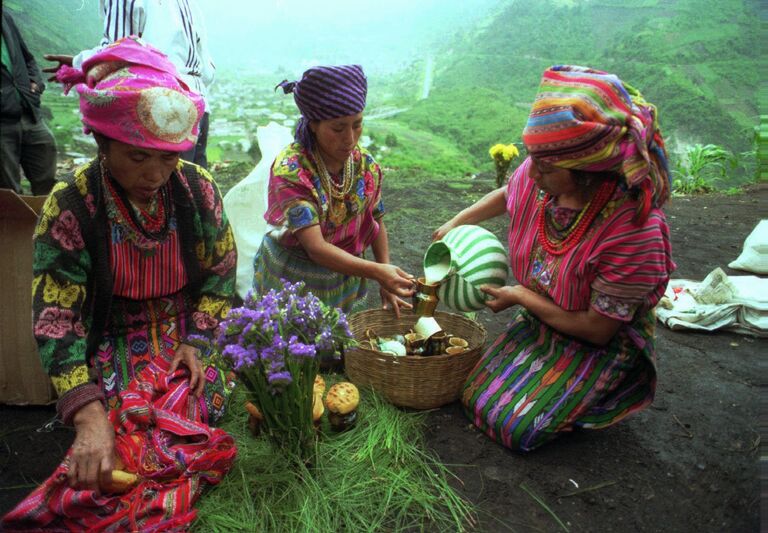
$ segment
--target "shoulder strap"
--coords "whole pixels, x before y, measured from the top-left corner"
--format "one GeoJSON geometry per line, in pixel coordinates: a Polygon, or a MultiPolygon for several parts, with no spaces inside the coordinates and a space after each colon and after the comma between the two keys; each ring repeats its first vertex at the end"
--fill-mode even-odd
{"type": "Polygon", "coordinates": [[[199,182],[201,178],[194,165],[184,164],[182,171],[190,190],[188,192],[175,172],[172,181],[172,192],[176,209],[179,234],[182,245],[182,252],[191,288],[195,291],[200,282],[201,271],[196,252],[197,241],[201,238],[196,234],[194,221],[195,213],[199,213],[204,205],[199,182]],[[188,199],[191,191],[191,203],[188,199]]]}

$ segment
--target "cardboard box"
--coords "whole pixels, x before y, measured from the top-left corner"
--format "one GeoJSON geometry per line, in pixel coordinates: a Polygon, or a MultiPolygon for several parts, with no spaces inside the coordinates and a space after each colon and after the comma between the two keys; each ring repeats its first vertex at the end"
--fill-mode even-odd
{"type": "Polygon", "coordinates": [[[43,370],[32,331],[31,289],[33,249],[32,238],[38,214],[41,210],[46,196],[20,196],[11,190],[0,189],[0,403],[21,405],[28,404],[38,405],[52,403],[55,399],[55,392],[48,377],[43,370]]]}

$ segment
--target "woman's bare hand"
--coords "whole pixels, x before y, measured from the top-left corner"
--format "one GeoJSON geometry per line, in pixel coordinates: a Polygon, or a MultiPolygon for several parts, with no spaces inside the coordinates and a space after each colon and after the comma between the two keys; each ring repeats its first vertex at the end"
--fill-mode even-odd
{"type": "Polygon", "coordinates": [[[434,241],[442,239],[448,232],[456,227],[456,224],[451,220],[442,225],[432,233],[432,240],[434,241]]]}
{"type": "Polygon", "coordinates": [[[181,344],[177,349],[168,372],[170,375],[178,369],[179,364],[184,364],[190,371],[190,380],[189,387],[193,391],[193,395],[198,398],[202,395],[205,383],[203,368],[198,356],[199,350],[191,345],[185,344],[181,344]]]}
{"type": "Polygon", "coordinates": [[[93,490],[100,495],[100,487],[108,485],[111,481],[111,473],[114,467],[115,435],[113,428],[100,401],[94,401],[84,406],[74,415],[73,420],[76,434],[69,460],[68,478],[70,487],[82,490],[93,490]]]}
{"type": "Polygon", "coordinates": [[[59,63],[55,66],[50,66],[42,69],[42,72],[52,74],[48,79],[48,81],[55,82],[56,80],[56,73],[62,65],[72,66],[73,60],[73,56],[69,55],[49,54],[45,54],[44,58],[49,61],[59,63]]]}
{"type": "Polygon", "coordinates": [[[528,290],[521,285],[509,286],[496,287],[484,286],[479,289],[492,298],[486,301],[485,305],[495,313],[521,303],[522,291],[528,290]]]}
{"type": "Polygon", "coordinates": [[[412,296],[414,289],[414,276],[405,272],[397,266],[389,264],[384,264],[378,263],[378,273],[376,279],[384,290],[396,296],[406,298],[412,296]]]}
{"type": "Polygon", "coordinates": [[[412,304],[404,300],[398,296],[391,293],[382,287],[380,289],[380,294],[382,302],[382,309],[393,309],[397,318],[400,318],[400,309],[404,308],[407,309],[412,309],[412,304]]]}

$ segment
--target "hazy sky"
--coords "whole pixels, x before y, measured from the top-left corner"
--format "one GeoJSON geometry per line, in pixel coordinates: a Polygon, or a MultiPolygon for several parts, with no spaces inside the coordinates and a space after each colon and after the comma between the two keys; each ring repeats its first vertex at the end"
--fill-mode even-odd
{"type": "Polygon", "coordinates": [[[231,0],[197,0],[206,17],[211,52],[218,67],[246,66],[252,70],[274,71],[279,66],[298,74],[311,64],[324,63],[362,63],[368,71],[385,71],[397,68],[429,53],[429,44],[453,35],[456,30],[486,17],[501,0],[231,0]]]}

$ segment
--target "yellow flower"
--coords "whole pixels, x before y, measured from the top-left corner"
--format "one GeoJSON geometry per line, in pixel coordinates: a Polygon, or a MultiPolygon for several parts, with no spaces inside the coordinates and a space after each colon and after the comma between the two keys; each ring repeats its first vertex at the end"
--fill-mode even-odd
{"type": "Polygon", "coordinates": [[[490,156],[494,159],[501,157],[504,151],[504,145],[502,144],[495,144],[490,148],[489,152],[490,156]]]}
{"type": "Polygon", "coordinates": [[[494,161],[501,162],[509,162],[519,155],[519,151],[514,144],[510,144],[506,145],[502,144],[495,144],[490,148],[489,153],[494,161]]]}
{"type": "Polygon", "coordinates": [[[508,144],[510,145],[506,145],[504,152],[504,156],[506,160],[511,160],[518,156],[519,155],[519,151],[515,145],[513,144],[508,144]]]}
{"type": "Polygon", "coordinates": [[[503,145],[505,144],[496,144],[490,148],[489,153],[493,160],[495,166],[497,186],[501,186],[504,181],[505,176],[512,160],[520,154],[517,148],[514,144],[503,145]]]}

